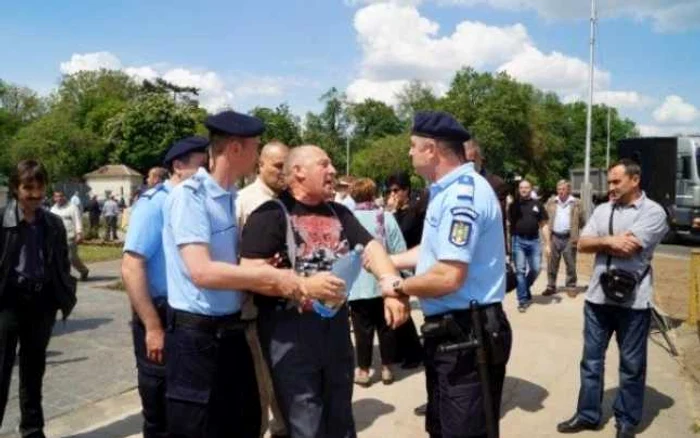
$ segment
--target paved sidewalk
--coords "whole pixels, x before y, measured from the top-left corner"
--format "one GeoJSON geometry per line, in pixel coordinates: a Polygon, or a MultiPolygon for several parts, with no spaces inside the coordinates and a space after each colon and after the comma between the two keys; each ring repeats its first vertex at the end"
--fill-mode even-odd
{"type": "MultiPolygon", "coordinates": [[[[505,387],[501,424],[503,437],[560,437],[555,429],[556,423],[569,417],[575,408],[579,382],[579,364],[582,348],[582,316],[583,294],[573,298],[561,293],[551,297],[535,296],[535,304],[523,315],[516,311],[514,293],[507,296],[505,307],[514,329],[514,347],[505,387]]],[[[72,381],[78,393],[88,394],[81,386],[98,386],[91,382],[109,380],[93,397],[86,396],[82,408],[74,409],[79,403],[47,409],[47,417],[72,411],[48,422],[47,436],[79,438],[134,438],[140,435],[139,399],[135,391],[122,392],[135,384],[135,379],[127,325],[128,309],[126,297],[117,292],[81,288],[81,316],[87,319],[111,319],[103,324],[89,330],[55,338],[49,350],[60,351],[57,347],[65,339],[81,336],[73,341],[72,348],[84,342],[95,346],[84,350],[85,359],[64,367],[64,381],[57,380],[56,369],[47,374],[47,387],[69,387],[72,381]],[[91,369],[86,362],[94,363],[91,369]]],[[[649,349],[648,375],[644,419],[639,431],[639,437],[698,437],[691,432],[692,422],[700,420],[700,387],[684,374],[680,365],[665,349],[659,336],[652,334],[649,349]]],[[[422,418],[414,416],[413,409],[425,400],[424,377],[421,369],[413,372],[398,371],[396,382],[388,387],[376,382],[370,389],[355,388],[353,409],[359,435],[364,438],[384,438],[388,436],[425,437],[422,418]]],[[[617,384],[617,349],[613,340],[608,355],[604,409],[606,423],[603,431],[580,433],[582,437],[614,437],[614,421],[611,410],[617,384]]],[[[537,295],[543,288],[545,279],[543,274],[532,291],[537,295]]],[[[55,393],[46,396],[46,405],[56,406],[55,393]]],[[[413,312],[417,325],[421,320],[420,311],[413,312]]]]}

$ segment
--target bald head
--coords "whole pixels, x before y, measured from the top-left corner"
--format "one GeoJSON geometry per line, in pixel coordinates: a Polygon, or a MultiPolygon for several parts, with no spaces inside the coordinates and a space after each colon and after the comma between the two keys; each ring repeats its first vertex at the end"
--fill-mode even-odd
{"type": "Polygon", "coordinates": [[[312,204],[322,202],[333,195],[336,171],[330,159],[325,151],[316,145],[303,145],[291,149],[285,164],[285,174],[290,188],[296,199],[312,204]]]}
{"type": "Polygon", "coordinates": [[[260,152],[259,163],[259,169],[258,174],[263,183],[275,192],[280,192],[285,188],[284,169],[284,164],[289,153],[289,149],[285,144],[278,142],[273,142],[265,145],[260,152]]]}

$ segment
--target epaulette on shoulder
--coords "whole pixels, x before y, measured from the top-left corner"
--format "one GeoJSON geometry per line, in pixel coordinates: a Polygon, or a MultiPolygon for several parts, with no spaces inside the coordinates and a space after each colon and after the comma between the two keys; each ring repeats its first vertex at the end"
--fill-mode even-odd
{"type": "Polygon", "coordinates": [[[474,197],[474,188],[475,188],[473,176],[469,175],[462,175],[457,182],[457,199],[462,200],[473,201],[474,197]]]}
{"type": "Polygon", "coordinates": [[[199,192],[203,190],[204,184],[204,178],[201,176],[196,174],[193,175],[182,183],[182,186],[186,189],[190,190],[194,192],[199,192]]]}
{"type": "Polygon", "coordinates": [[[142,198],[151,199],[160,191],[164,189],[162,184],[159,184],[149,189],[141,195],[142,198]]]}

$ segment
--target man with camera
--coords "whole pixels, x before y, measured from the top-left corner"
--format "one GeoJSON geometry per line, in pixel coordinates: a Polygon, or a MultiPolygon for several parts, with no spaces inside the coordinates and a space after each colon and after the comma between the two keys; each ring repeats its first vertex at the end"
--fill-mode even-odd
{"type": "Polygon", "coordinates": [[[560,433],[575,433],[583,430],[596,429],[602,424],[602,412],[601,408],[604,386],[603,382],[605,354],[611,336],[615,331],[620,353],[620,386],[613,406],[618,438],[632,438],[641,419],[645,386],[648,335],[650,326],[653,285],[651,262],[654,250],[668,230],[665,212],[661,206],[647,197],[640,187],[641,167],[635,162],[625,158],[610,166],[608,173],[609,201],[596,208],[581,235],[578,245],[579,252],[596,254],[594,269],[587,292],[584,313],[584,349],[581,364],[581,386],[576,414],[556,427],[560,433]]]}

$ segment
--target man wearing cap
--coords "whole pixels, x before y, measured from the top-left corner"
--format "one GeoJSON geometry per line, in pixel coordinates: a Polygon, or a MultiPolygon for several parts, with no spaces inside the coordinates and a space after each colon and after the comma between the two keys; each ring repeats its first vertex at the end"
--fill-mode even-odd
{"type": "Polygon", "coordinates": [[[487,437],[487,419],[492,418],[491,427],[497,437],[500,404],[506,366],[512,342],[511,328],[501,305],[505,292],[505,252],[501,209],[496,195],[485,178],[476,171],[473,163],[465,163],[464,144],[471,136],[449,113],[431,111],[416,113],[409,154],[416,172],[432,182],[429,202],[421,244],[416,248],[392,257],[397,269],[416,267],[416,276],[401,280],[394,288],[397,295],[418,296],[426,321],[424,329],[428,402],[426,429],[431,437],[487,437]],[[472,305],[481,317],[489,377],[481,380],[476,358],[476,348],[463,348],[457,345],[468,340],[473,332],[472,305]],[[487,389],[492,403],[485,407],[484,394],[487,389]],[[440,352],[440,347],[451,346],[457,351],[440,352]],[[445,330],[427,331],[428,327],[441,327],[445,330]]]}
{"type": "Polygon", "coordinates": [[[208,138],[194,136],[178,141],[167,152],[164,162],[172,174],[169,180],[156,182],[142,195],[133,207],[130,223],[124,245],[122,264],[122,276],[133,310],[132,331],[138,375],[138,387],[142,402],[143,426],[143,437],[148,438],[167,437],[166,410],[166,392],[164,358],[164,343],[166,323],[167,289],[165,274],[165,261],[162,243],[163,217],[162,210],[164,202],[172,188],[191,176],[198,168],[207,162],[206,150],[208,138]]]}
{"type": "Polygon", "coordinates": [[[168,299],[168,335],[166,339],[166,366],[168,431],[171,437],[202,438],[236,437],[259,438],[261,413],[256,378],[250,351],[244,333],[245,324],[241,317],[242,289],[273,296],[296,297],[308,290],[325,291],[326,283],[305,285],[303,280],[291,271],[277,269],[266,263],[244,268],[238,265],[238,244],[239,232],[236,221],[234,182],[253,171],[256,161],[260,135],[265,127],[260,119],[230,111],[226,111],[207,118],[205,124],[210,132],[210,173],[202,167],[186,181],[173,189],[163,208],[164,221],[163,242],[166,264],[168,299]]]}

